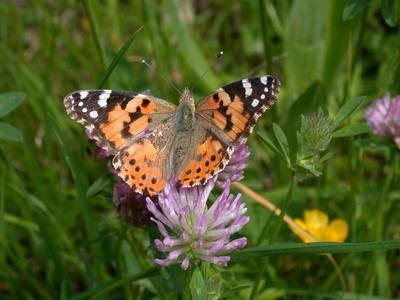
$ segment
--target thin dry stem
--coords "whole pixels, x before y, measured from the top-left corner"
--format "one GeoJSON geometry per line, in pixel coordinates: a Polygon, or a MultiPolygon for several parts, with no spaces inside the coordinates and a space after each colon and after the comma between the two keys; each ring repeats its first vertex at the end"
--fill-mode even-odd
{"type": "MultiPolygon", "coordinates": [[[[277,216],[280,216],[282,210],[265,198],[261,196],[250,188],[244,185],[239,182],[236,182],[232,184],[255,201],[259,203],[271,211],[277,216]]],[[[313,235],[303,229],[298,225],[296,223],[292,218],[285,214],[283,217],[283,219],[293,231],[297,232],[306,237],[313,242],[319,242],[313,235]]],[[[332,264],[336,271],[341,285],[344,290],[346,289],[345,281],[340,268],[334,258],[331,254],[324,254],[332,264]]]]}

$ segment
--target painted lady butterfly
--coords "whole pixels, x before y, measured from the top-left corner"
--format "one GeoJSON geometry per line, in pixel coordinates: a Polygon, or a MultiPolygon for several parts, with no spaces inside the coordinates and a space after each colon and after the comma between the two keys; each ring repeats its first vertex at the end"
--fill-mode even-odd
{"type": "Polygon", "coordinates": [[[174,173],[181,186],[192,186],[203,183],[224,169],[230,158],[235,145],[246,140],[259,117],[276,102],[281,82],[274,76],[264,76],[241,80],[222,87],[195,105],[194,100],[188,89],[183,92],[178,106],[151,96],[131,92],[104,90],[85,90],[73,92],[63,99],[68,115],[85,127],[101,147],[115,155],[112,162],[120,177],[137,192],[155,195],[162,190],[169,175],[174,173]]]}

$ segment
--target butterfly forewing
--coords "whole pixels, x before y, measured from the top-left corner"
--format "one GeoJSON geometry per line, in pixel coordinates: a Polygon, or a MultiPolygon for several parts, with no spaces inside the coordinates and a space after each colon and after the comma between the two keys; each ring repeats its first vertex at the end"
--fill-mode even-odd
{"type": "Polygon", "coordinates": [[[174,114],[176,107],[168,102],[147,95],[121,91],[100,90],[75,91],[64,98],[64,102],[68,115],[74,120],[84,125],[90,137],[96,140],[99,146],[113,154],[115,154],[130,142],[146,130],[174,114]]]}
{"type": "Polygon", "coordinates": [[[200,120],[204,120],[205,126],[209,126],[207,122],[211,123],[217,131],[216,134],[229,143],[235,143],[245,141],[251,132],[260,116],[275,103],[280,86],[280,82],[275,76],[263,76],[261,77],[249,78],[234,82],[219,89],[205,98],[197,105],[196,110],[197,115],[200,120]]]}

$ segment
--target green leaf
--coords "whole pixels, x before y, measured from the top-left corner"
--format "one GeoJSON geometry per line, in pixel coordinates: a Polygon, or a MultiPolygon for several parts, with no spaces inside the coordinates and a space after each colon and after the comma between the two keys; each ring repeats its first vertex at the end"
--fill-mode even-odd
{"type": "Polygon", "coordinates": [[[333,1],[329,1],[328,10],[328,15],[326,19],[326,35],[324,51],[325,53],[323,67],[322,78],[326,88],[330,93],[335,86],[335,84],[343,74],[342,72],[344,63],[351,64],[349,61],[349,44],[351,44],[351,37],[359,28],[356,23],[361,23],[362,18],[355,18],[351,21],[343,22],[342,16],[344,8],[346,5],[347,0],[335,0],[333,1]]]}
{"type": "Polygon", "coordinates": [[[394,0],[381,0],[381,12],[382,16],[386,23],[388,25],[394,28],[397,22],[397,13],[396,4],[394,0]]]}
{"type": "Polygon", "coordinates": [[[244,250],[230,254],[236,260],[245,260],[251,258],[256,258],[268,256],[285,255],[302,255],[306,254],[351,253],[366,252],[396,249],[400,249],[400,240],[385,240],[385,241],[350,243],[295,243],[281,244],[269,246],[264,246],[248,248],[244,250]]]}
{"type": "Polygon", "coordinates": [[[23,140],[23,136],[20,130],[6,123],[2,122],[0,122],[0,139],[10,141],[20,142],[23,140]]]}
{"type": "Polygon", "coordinates": [[[370,131],[369,127],[365,124],[351,124],[337,130],[333,133],[332,137],[337,138],[353,136],[367,133],[370,131]]]}
{"type": "Polygon", "coordinates": [[[344,9],[342,17],[345,21],[350,19],[354,17],[355,15],[361,11],[366,7],[367,7],[371,0],[348,0],[348,1],[345,8],[344,9]]]}
{"type": "Polygon", "coordinates": [[[282,154],[278,148],[268,135],[265,133],[257,133],[258,136],[270,147],[278,154],[282,156],[283,160],[284,158],[282,155],[282,154]]]}
{"type": "Polygon", "coordinates": [[[286,161],[289,167],[291,165],[290,161],[289,150],[289,146],[287,138],[284,132],[278,124],[274,123],[273,122],[272,126],[275,137],[277,140],[281,150],[282,154],[286,161]]]}
{"type": "Polygon", "coordinates": [[[112,176],[111,174],[108,174],[100,177],[87,189],[86,196],[87,197],[89,198],[95,195],[104,189],[105,186],[109,183],[112,176]]]}
{"type": "Polygon", "coordinates": [[[392,146],[392,145],[389,141],[377,139],[360,139],[354,141],[355,146],[359,148],[360,149],[371,152],[382,152],[389,151],[392,146]]]}
{"type": "Polygon", "coordinates": [[[111,63],[107,68],[105,72],[99,81],[98,85],[98,88],[102,88],[115,68],[126,52],[129,48],[136,37],[137,33],[138,33],[142,30],[143,26],[142,26],[134,32],[130,38],[126,41],[124,45],[118,52],[113,59],[111,63]]]}
{"type": "Polygon", "coordinates": [[[356,97],[356,98],[346,102],[339,110],[336,115],[335,120],[335,127],[336,127],[358,110],[361,106],[363,106],[366,100],[366,96],[359,96],[361,97],[356,97]]]}
{"type": "Polygon", "coordinates": [[[193,272],[192,277],[190,283],[190,287],[191,293],[193,300],[207,300],[207,288],[206,283],[204,279],[200,270],[198,269],[197,269],[193,272]]]}
{"type": "Polygon", "coordinates": [[[23,101],[25,97],[25,93],[19,92],[8,92],[0,95],[0,118],[4,117],[5,116],[14,110],[19,106],[20,106],[23,101]]]}
{"type": "Polygon", "coordinates": [[[307,1],[293,1],[288,14],[285,26],[285,31],[284,42],[286,49],[284,64],[286,77],[285,91],[289,95],[294,95],[294,97],[301,93],[308,87],[310,83],[321,77],[324,56],[322,51],[326,34],[325,29],[329,1],[309,0],[307,1]]]}

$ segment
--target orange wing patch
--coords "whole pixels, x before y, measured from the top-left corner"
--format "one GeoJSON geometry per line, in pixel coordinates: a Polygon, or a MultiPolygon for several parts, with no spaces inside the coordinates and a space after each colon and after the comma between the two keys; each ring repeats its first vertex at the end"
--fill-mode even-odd
{"type": "Polygon", "coordinates": [[[114,167],[119,171],[118,175],[137,192],[143,194],[149,194],[150,196],[157,195],[164,187],[165,181],[162,177],[162,173],[160,169],[156,164],[157,156],[159,151],[152,142],[151,139],[143,138],[129,146],[118,154],[113,161],[114,167]]]}
{"type": "Polygon", "coordinates": [[[127,141],[129,139],[144,131],[149,125],[151,121],[150,114],[155,112],[157,107],[156,104],[143,96],[135,96],[123,106],[120,104],[116,104],[112,111],[109,112],[105,123],[100,124],[100,130],[108,141],[114,144],[116,149],[119,150],[127,141]]]}
{"type": "Polygon", "coordinates": [[[180,182],[182,186],[192,186],[205,183],[209,179],[224,169],[230,158],[233,148],[223,144],[216,138],[208,134],[205,141],[197,147],[196,155],[196,159],[192,160],[184,167],[182,172],[178,173],[177,178],[180,182]]]}
{"type": "Polygon", "coordinates": [[[242,133],[244,133],[250,123],[251,115],[245,108],[243,100],[237,95],[232,98],[222,87],[215,93],[204,100],[198,108],[199,111],[201,111],[209,117],[217,127],[223,130],[231,140],[233,142],[237,141],[242,133]]]}

